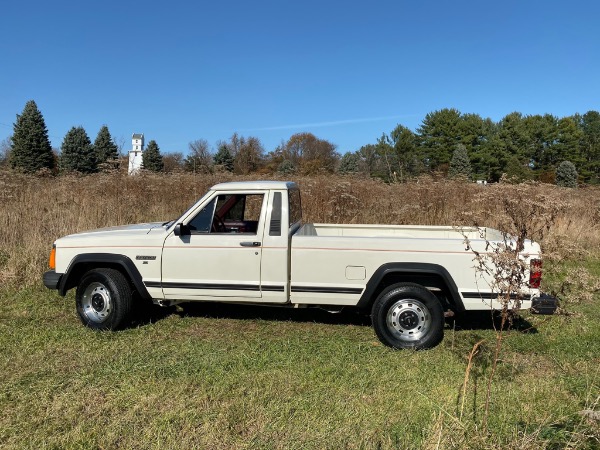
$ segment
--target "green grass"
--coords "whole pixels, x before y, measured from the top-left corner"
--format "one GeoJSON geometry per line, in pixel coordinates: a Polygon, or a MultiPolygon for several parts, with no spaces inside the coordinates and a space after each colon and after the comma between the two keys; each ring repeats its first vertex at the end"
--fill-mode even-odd
{"type": "Polygon", "coordinates": [[[600,311],[596,304],[573,305],[574,316],[526,316],[521,328],[533,327],[536,332],[511,331],[507,336],[492,389],[488,429],[483,428],[486,381],[490,371],[495,335],[493,329],[447,329],[444,343],[428,352],[393,351],[379,344],[370,326],[350,314],[333,317],[322,311],[284,310],[230,306],[200,308],[188,316],[178,309],[151,323],[120,332],[97,333],[83,328],[76,317],[72,293],[64,299],[42,287],[19,290],[0,289],[0,448],[437,448],[490,448],[599,448],[599,423],[588,422],[577,413],[584,409],[599,409],[600,381],[600,311]],[[485,340],[472,368],[463,409],[462,388],[468,356],[475,341],[485,340]]]}

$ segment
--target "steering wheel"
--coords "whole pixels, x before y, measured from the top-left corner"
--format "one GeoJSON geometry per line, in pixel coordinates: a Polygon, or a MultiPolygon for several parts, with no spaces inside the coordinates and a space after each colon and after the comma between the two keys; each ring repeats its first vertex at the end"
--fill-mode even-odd
{"type": "Polygon", "coordinates": [[[215,213],[213,219],[211,230],[213,232],[224,232],[227,230],[223,221],[219,216],[219,215],[215,213]]]}

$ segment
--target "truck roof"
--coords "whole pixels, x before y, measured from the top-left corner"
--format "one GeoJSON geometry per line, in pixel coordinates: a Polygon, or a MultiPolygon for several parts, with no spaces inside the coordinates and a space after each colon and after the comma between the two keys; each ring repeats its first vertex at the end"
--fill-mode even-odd
{"type": "Polygon", "coordinates": [[[212,186],[211,190],[237,190],[260,189],[296,189],[297,187],[296,183],[287,181],[242,181],[240,182],[230,182],[220,183],[212,186]]]}

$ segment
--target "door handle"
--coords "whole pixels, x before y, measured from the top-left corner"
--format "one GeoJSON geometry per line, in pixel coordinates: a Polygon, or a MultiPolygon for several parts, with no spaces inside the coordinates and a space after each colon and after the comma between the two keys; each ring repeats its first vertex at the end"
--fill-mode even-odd
{"type": "Polygon", "coordinates": [[[261,242],[255,242],[243,241],[245,242],[240,242],[240,245],[244,247],[257,247],[261,246],[261,242]]]}

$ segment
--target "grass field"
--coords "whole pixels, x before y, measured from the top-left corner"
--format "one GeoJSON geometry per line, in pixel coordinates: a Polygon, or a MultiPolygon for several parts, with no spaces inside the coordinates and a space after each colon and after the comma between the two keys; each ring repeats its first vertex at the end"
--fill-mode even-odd
{"type": "Polygon", "coordinates": [[[447,224],[484,221],[491,226],[510,225],[510,205],[502,207],[503,197],[521,199],[521,214],[555,214],[553,225],[542,243],[550,256],[546,284],[562,296],[565,314],[549,317],[524,314],[505,337],[503,350],[492,386],[489,418],[484,424],[484,405],[496,334],[487,314],[448,324],[443,344],[427,352],[392,351],[378,342],[367,318],[349,312],[334,316],[319,310],[291,310],[216,305],[156,310],[138,327],[115,333],[97,333],[83,328],[76,317],[72,292],[64,299],[40,286],[52,240],[67,233],[107,225],[174,218],[210,185],[227,177],[214,176],[126,177],[116,174],[83,178],[37,179],[0,172],[0,374],[0,448],[512,448],[600,448],[600,422],[582,411],[600,411],[600,313],[597,290],[600,277],[600,190],[561,190],[548,186],[483,188],[471,185],[424,180],[406,185],[390,186],[370,180],[323,177],[300,179],[306,221],[447,224]],[[464,387],[469,355],[474,345],[483,340],[468,372],[469,380],[464,387]],[[541,198],[557,208],[535,209],[541,198]]]}

